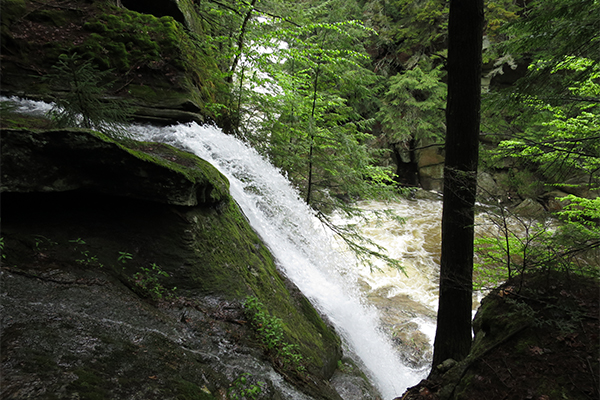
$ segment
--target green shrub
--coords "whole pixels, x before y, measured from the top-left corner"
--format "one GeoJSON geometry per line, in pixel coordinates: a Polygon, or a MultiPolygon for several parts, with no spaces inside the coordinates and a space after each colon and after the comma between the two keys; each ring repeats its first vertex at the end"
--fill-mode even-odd
{"type": "Polygon", "coordinates": [[[283,368],[292,368],[299,372],[305,371],[305,367],[302,364],[303,357],[298,350],[298,345],[287,343],[284,337],[283,322],[280,318],[271,315],[264,307],[264,305],[255,297],[251,296],[246,298],[244,305],[246,314],[256,332],[259,339],[268,352],[273,355],[275,359],[283,368]]]}

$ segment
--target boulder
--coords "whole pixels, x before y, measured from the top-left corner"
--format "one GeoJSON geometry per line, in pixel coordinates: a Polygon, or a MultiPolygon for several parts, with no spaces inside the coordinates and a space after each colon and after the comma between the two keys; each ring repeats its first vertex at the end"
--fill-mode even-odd
{"type": "Polygon", "coordinates": [[[538,202],[532,199],[528,198],[517,205],[513,210],[515,214],[527,217],[534,218],[543,218],[547,213],[543,206],[538,202]]]}
{"type": "Polygon", "coordinates": [[[555,191],[548,192],[542,195],[542,199],[548,211],[553,212],[560,211],[571,202],[568,200],[561,199],[569,194],[558,190],[553,190],[555,191]]]}
{"type": "Polygon", "coordinates": [[[572,194],[579,197],[592,198],[600,196],[600,190],[597,189],[593,190],[590,189],[590,183],[594,181],[587,175],[579,174],[581,175],[573,176],[569,177],[564,183],[564,185],[557,185],[558,189],[569,194],[572,194]]]}
{"type": "Polygon", "coordinates": [[[482,301],[473,322],[474,339],[469,355],[462,361],[447,360],[433,369],[429,377],[407,391],[395,400],[448,400],[479,399],[498,400],[510,398],[543,400],[564,398],[581,400],[598,397],[598,377],[600,366],[596,361],[600,354],[600,333],[597,328],[599,306],[598,279],[590,276],[584,276],[571,272],[545,271],[540,273],[514,277],[489,293],[482,301]]]}
{"type": "Polygon", "coordinates": [[[419,181],[423,189],[428,190],[433,190],[441,192],[443,188],[444,162],[444,153],[442,145],[437,145],[433,142],[429,141],[422,141],[419,144],[420,149],[415,150],[415,156],[418,169],[419,181]]]}
{"type": "Polygon", "coordinates": [[[331,383],[344,400],[382,400],[375,389],[371,385],[366,377],[351,359],[347,358],[343,358],[339,364],[339,366],[331,380],[331,383]]]}
{"type": "Polygon", "coordinates": [[[419,168],[419,180],[423,189],[441,192],[443,191],[443,180],[444,164],[439,164],[437,165],[432,165],[419,168]]]}
{"type": "Polygon", "coordinates": [[[1,3],[3,27],[1,31],[2,69],[0,89],[3,95],[36,98],[52,101],[63,95],[64,88],[49,84],[43,79],[57,62],[59,55],[76,53],[100,70],[110,72],[103,81],[107,86],[105,95],[122,97],[132,101],[132,105],[141,107],[133,117],[142,121],[163,124],[194,121],[202,123],[209,119],[227,127],[227,112],[216,115],[204,105],[224,102],[228,94],[228,87],[220,72],[213,49],[209,46],[196,45],[210,40],[202,29],[201,21],[191,0],[122,1],[124,8],[110,7],[103,2],[75,1],[68,7],[58,7],[52,3],[39,3],[28,0],[10,0],[1,3]],[[195,104],[192,108],[180,108],[180,104],[195,104]]]}
{"type": "Polygon", "coordinates": [[[480,171],[477,178],[477,193],[478,197],[488,200],[500,199],[504,193],[501,187],[496,181],[492,175],[486,172],[480,171]]]}

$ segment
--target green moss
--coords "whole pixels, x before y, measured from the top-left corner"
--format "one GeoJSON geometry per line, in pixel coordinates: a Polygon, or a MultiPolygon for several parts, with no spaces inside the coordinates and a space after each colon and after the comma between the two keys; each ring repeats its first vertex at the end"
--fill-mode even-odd
{"type": "Polygon", "coordinates": [[[17,113],[9,110],[0,110],[0,127],[14,129],[21,128],[42,129],[46,129],[51,127],[52,121],[47,118],[43,117],[34,116],[17,113]]]}
{"type": "Polygon", "coordinates": [[[125,151],[139,159],[156,164],[180,174],[190,181],[199,185],[206,185],[210,186],[214,189],[209,193],[210,199],[203,199],[209,202],[229,201],[229,182],[220,172],[209,163],[193,154],[178,149],[169,145],[151,142],[141,142],[129,140],[123,141],[117,141],[100,132],[92,131],[88,132],[104,142],[115,144],[125,151]]]}
{"type": "MultiPolygon", "coordinates": [[[[210,44],[212,40],[201,33],[199,28],[191,32],[171,17],[166,16],[158,18],[148,14],[142,14],[122,8],[107,8],[106,12],[85,23],[84,28],[91,33],[85,42],[74,50],[83,53],[85,57],[93,59],[104,68],[113,68],[121,72],[139,71],[145,68],[147,73],[153,70],[159,70],[167,72],[169,68],[175,68],[185,73],[183,77],[176,77],[169,71],[170,79],[183,79],[180,83],[180,87],[185,88],[198,97],[198,104],[215,101],[220,96],[219,91],[226,93],[226,88],[215,60],[217,56],[210,44]],[[185,82],[191,82],[190,86],[185,82]]],[[[192,13],[193,7],[187,11],[192,13]]],[[[164,72],[160,75],[164,80],[164,72]]]]}
{"type": "Polygon", "coordinates": [[[531,316],[526,309],[517,307],[507,299],[498,295],[490,294],[482,302],[473,323],[475,334],[481,330],[485,331],[485,335],[479,335],[473,343],[471,353],[471,355],[476,356],[485,352],[487,348],[511,335],[516,331],[528,326],[532,323],[531,316]]]}
{"type": "Polygon", "coordinates": [[[534,346],[538,345],[538,341],[533,337],[529,336],[524,336],[526,337],[520,337],[518,341],[515,346],[515,351],[519,354],[527,356],[527,355],[531,355],[531,348],[534,346]]]}
{"type": "Polygon", "coordinates": [[[470,398],[469,389],[472,385],[474,376],[474,374],[468,372],[461,380],[459,385],[456,387],[454,396],[453,398],[457,400],[469,400],[470,398]]]}
{"type": "Polygon", "coordinates": [[[84,28],[92,33],[84,44],[86,55],[104,64],[106,58],[102,55],[107,53],[109,62],[107,66],[125,72],[132,66],[139,67],[153,62],[158,63],[169,61],[182,68],[182,59],[187,56],[181,53],[184,49],[180,49],[180,43],[189,39],[182,27],[171,17],[157,18],[148,14],[142,14],[125,9],[111,9],[111,13],[100,14],[96,19],[84,24],[84,28]]]}
{"type": "Polygon", "coordinates": [[[87,2],[74,4],[71,9],[61,9],[40,3],[33,6],[34,10],[28,9],[28,2],[24,0],[7,0],[1,2],[2,34],[3,46],[19,57],[18,61],[9,60],[3,68],[7,88],[32,94],[48,94],[48,87],[43,85],[38,76],[30,74],[31,70],[46,71],[64,53],[76,53],[86,59],[90,59],[103,70],[112,70],[116,94],[134,98],[141,104],[163,104],[163,99],[182,97],[191,100],[201,108],[200,112],[215,119],[212,103],[226,104],[229,94],[229,88],[217,64],[220,55],[214,48],[215,39],[204,33],[193,2],[189,0],[178,2],[190,25],[191,31],[169,16],[159,18],[112,6],[107,2],[87,2]],[[33,40],[13,37],[10,27],[21,18],[25,21],[31,21],[42,29],[57,31],[64,27],[70,34],[57,34],[56,40],[42,39],[33,40]],[[151,93],[143,87],[152,87],[156,93],[151,93]],[[25,71],[22,66],[29,67],[25,71]]]}
{"type": "Polygon", "coordinates": [[[217,293],[227,298],[239,300],[249,295],[255,296],[271,314],[283,321],[285,341],[299,346],[299,350],[305,360],[311,363],[312,372],[322,374],[332,373],[339,358],[339,339],[324,323],[310,303],[298,292],[294,294],[288,287],[278,272],[271,254],[248,224],[235,202],[230,202],[218,211],[213,209],[196,209],[187,213],[187,219],[198,222],[190,234],[190,241],[194,243],[196,252],[203,260],[202,265],[190,266],[190,275],[196,286],[206,293],[217,293]]]}
{"type": "Polygon", "coordinates": [[[203,34],[204,30],[201,22],[197,15],[195,3],[191,0],[179,0],[178,3],[180,9],[185,16],[188,26],[188,28],[197,34],[203,34]]]}
{"type": "Polygon", "coordinates": [[[239,210],[234,202],[229,202],[226,206],[218,211],[213,209],[200,209],[190,210],[187,214],[188,220],[197,221],[190,233],[196,254],[202,255],[203,265],[191,269],[191,277],[202,290],[209,293],[214,292],[221,292],[231,299],[240,299],[249,294],[252,286],[259,283],[256,279],[265,279],[269,281],[269,272],[265,270],[264,264],[268,262],[270,270],[274,264],[271,257],[263,257],[260,241],[256,235],[247,224],[240,223],[239,210]]]}
{"type": "Polygon", "coordinates": [[[180,104],[188,100],[192,97],[193,90],[187,91],[174,90],[174,89],[168,80],[164,80],[164,82],[151,85],[131,85],[127,87],[128,94],[146,104],[158,104],[167,105],[171,104],[175,105],[180,104]],[[161,87],[162,84],[165,87],[161,87]]]}

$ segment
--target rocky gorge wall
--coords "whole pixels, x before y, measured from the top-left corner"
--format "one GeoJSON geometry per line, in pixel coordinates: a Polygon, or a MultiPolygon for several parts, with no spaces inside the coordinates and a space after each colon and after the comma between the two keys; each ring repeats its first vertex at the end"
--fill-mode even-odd
{"type": "MultiPolygon", "coordinates": [[[[210,165],[189,154],[163,144],[141,143],[118,144],[103,135],[83,130],[49,130],[3,129],[1,133],[2,151],[2,348],[2,398],[132,398],[225,399],[260,387],[260,398],[284,399],[307,395],[315,399],[340,399],[336,390],[328,381],[343,361],[339,338],[292,283],[277,271],[272,257],[228,193],[228,181],[210,165]],[[249,295],[261,303],[265,312],[281,320],[286,343],[295,347],[302,360],[292,364],[282,353],[268,349],[243,305],[249,295]]],[[[370,385],[362,381],[367,394],[370,385]]]]}

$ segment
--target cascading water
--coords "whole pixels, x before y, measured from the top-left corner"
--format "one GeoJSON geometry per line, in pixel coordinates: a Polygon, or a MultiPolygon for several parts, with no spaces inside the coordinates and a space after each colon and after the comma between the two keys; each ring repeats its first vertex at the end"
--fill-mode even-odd
{"type": "MultiPolygon", "coordinates": [[[[334,249],[331,235],[320,223],[282,174],[253,150],[231,136],[223,134],[218,128],[206,126],[202,127],[192,123],[161,128],[148,126],[133,126],[132,130],[136,131],[143,140],[160,141],[187,149],[213,164],[230,180],[232,194],[257,232],[268,246],[277,260],[279,269],[288,276],[324,315],[328,317],[341,335],[348,354],[361,365],[386,400],[402,394],[406,388],[418,382],[426,374],[426,370],[407,366],[398,350],[381,329],[380,315],[374,306],[369,305],[359,287],[360,283],[370,279],[369,286],[378,286],[374,282],[382,277],[370,276],[350,257],[334,249]]],[[[45,103],[11,99],[19,104],[21,113],[42,114],[52,107],[45,103]]],[[[424,321],[425,325],[431,330],[431,322],[424,321]]],[[[425,303],[432,302],[427,293],[425,303]]]]}
{"type": "Polygon", "coordinates": [[[398,352],[384,334],[380,331],[377,311],[365,304],[357,286],[357,277],[352,267],[355,261],[335,251],[329,244],[331,238],[283,175],[254,151],[230,135],[226,135],[214,127],[201,127],[193,123],[163,128],[142,127],[137,129],[145,140],[160,141],[186,148],[216,166],[230,181],[232,194],[248,218],[253,227],[266,243],[278,261],[279,267],[332,323],[341,334],[350,353],[358,357],[356,361],[365,366],[370,377],[386,400],[402,394],[407,387],[418,382],[423,376],[402,363],[398,352]]]}

